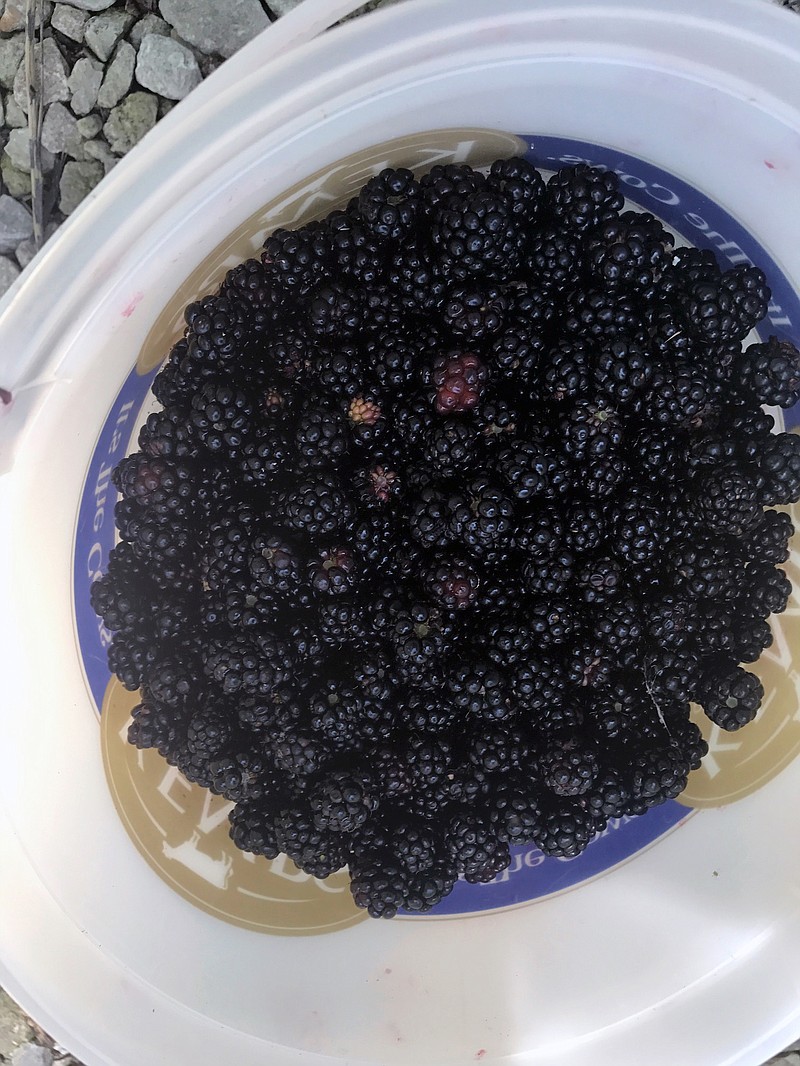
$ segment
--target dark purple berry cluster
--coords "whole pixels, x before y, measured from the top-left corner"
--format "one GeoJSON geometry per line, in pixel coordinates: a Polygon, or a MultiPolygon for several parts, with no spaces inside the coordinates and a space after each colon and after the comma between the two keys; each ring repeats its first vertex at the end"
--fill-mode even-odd
{"type": "Polygon", "coordinates": [[[737,729],[755,716],[762,694],[759,679],[738,664],[754,662],[771,640],[768,616],[785,608],[791,587],[782,569],[793,524],[771,506],[800,500],[800,438],[774,429],[761,404],[793,405],[800,395],[800,352],[784,338],[742,346],[767,309],[770,291],[756,266],[723,270],[711,253],[680,248],[654,216],[626,210],[614,174],[584,166],[566,167],[547,180],[524,159],[507,159],[480,173],[466,166],[437,166],[424,175],[385,169],[343,211],[267,239],[262,257],[231,269],[219,290],[186,309],[186,329],[153,384],[161,408],[142,427],[138,450],[116,467],[118,545],[91,594],[94,607],[114,636],[108,660],[124,686],[140,691],[129,740],[156,749],[189,779],[234,802],[230,832],[238,847],[271,858],[282,852],[315,878],[349,865],[354,900],[376,917],[428,911],[461,879],[487,883],[508,865],[511,845],[534,844],[549,856],[574,857],[611,818],[638,814],[679,794],[708,748],[688,713],[694,700],[720,728],[737,729]]]}

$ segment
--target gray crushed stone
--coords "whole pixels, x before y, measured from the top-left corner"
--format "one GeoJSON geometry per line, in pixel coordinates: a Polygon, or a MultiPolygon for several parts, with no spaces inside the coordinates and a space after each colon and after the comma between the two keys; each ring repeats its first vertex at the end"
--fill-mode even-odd
{"type": "MultiPolygon", "coordinates": [[[[42,88],[42,106],[58,101],[68,101],[70,96],[66,63],[54,39],[45,37],[42,50],[44,70],[42,88]]],[[[28,107],[28,89],[25,68],[25,63],[20,63],[13,84],[14,96],[20,107],[27,113],[28,107]]]]}
{"type": "Polygon", "coordinates": [[[128,41],[121,40],[117,46],[113,59],[106,69],[105,76],[97,97],[97,105],[103,108],[113,108],[121,101],[130,88],[133,78],[136,61],[136,50],[128,41]]]}
{"type": "Polygon", "coordinates": [[[4,88],[9,89],[13,87],[16,76],[24,55],[25,49],[24,35],[20,33],[0,40],[0,85],[4,88]]]}
{"type": "Polygon", "coordinates": [[[94,58],[84,57],[76,61],[69,78],[68,85],[71,96],[71,107],[74,113],[79,116],[88,115],[96,105],[98,95],[103,79],[103,67],[94,58]]]}
{"type": "Polygon", "coordinates": [[[142,39],[136,62],[136,78],[140,85],[163,97],[172,100],[181,100],[203,79],[195,55],[188,47],[169,37],[151,34],[142,39]]]}
{"type": "MultiPolygon", "coordinates": [[[[26,0],[6,0],[2,16],[0,18],[0,33],[11,33],[23,29],[25,25],[27,4],[26,0]]],[[[51,17],[53,5],[49,0],[45,0],[40,9],[34,8],[35,24],[37,29],[43,21],[46,25],[51,17]]]]}
{"type": "Polygon", "coordinates": [[[22,127],[27,125],[27,117],[17,103],[13,95],[9,93],[5,98],[5,122],[7,127],[22,127]]]}
{"type": "Polygon", "coordinates": [[[10,1066],[53,1066],[54,1059],[52,1051],[48,1048],[38,1045],[32,1044],[28,1044],[17,1049],[12,1055],[10,1062],[10,1066]]]}
{"type": "Polygon", "coordinates": [[[86,25],[84,37],[85,42],[101,62],[109,59],[117,43],[133,22],[134,17],[126,12],[122,11],[108,11],[90,18],[86,25]]]}
{"type": "Polygon", "coordinates": [[[81,145],[81,137],[78,128],[78,121],[74,114],[59,101],[50,105],[45,114],[42,127],[42,145],[50,152],[54,154],[63,153],[69,154],[81,145]]]}
{"type": "Polygon", "coordinates": [[[103,128],[105,135],[112,150],[119,155],[125,154],[155,125],[158,109],[158,102],[156,97],[146,92],[133,92],[119,105],[113,109],[103,128]]]}
{"type": "Polygon", "coordinates": [[[16,168],[6,154],[0,156],[0,174],[6,192],[12,197],[20,201],[29,199],[31,191],[31,182],[30,173],[16,168]]]}
{"type": "Polygon", "coordinates": [[[227,59],[269,24],[269,18],[258,0],[228,0],[224,3],[214,0],[161,0],[160,7],[161,16],[173,27],[183,40],[204,53],[218,53],[227,59]]]}
{"type": "Polygon", "coordinates": [[[70,39],[76,42],[83,42],[86,24],[89,16],[87,12],[66,3],[59,3],[55,5],[51,19],[51,26],[70,39]]]}
{"type": "Polygon", "coordinates": [[[71,161],[65,164],[59,184],[59,209],[66,215],[71,214],[94,187],[99,183],[105,172],[103,167],[99,162],[92,160],[85,161],[71,161]]]}
{"type": "MultiPolygon", "coordinates": [[[[22,171],[31,171],[30,150],[30,136],[28,128],[24,127],[11,130],[4,151],[15,167],[22,171]]],[[[41,163],[43,172],[48,173],[52,170],[55,162],[53,154],[44,147],[41,152],[41,163]]]]}
{"type": "Polygon", "coordinates": [[[170,27],[168,23],[157,15],[150,12],[136,22],[128,34],[128,39],[135,48],[139,48],[143,39],[147,36],[153,35],[170,36],[170,27]]]}

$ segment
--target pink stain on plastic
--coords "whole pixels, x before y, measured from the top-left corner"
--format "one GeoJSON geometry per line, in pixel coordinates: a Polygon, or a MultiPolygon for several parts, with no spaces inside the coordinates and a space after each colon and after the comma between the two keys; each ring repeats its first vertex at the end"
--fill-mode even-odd
{"type": "Polygon", "coordinates": [[[133,313],[140,302],[143,299],[144,293],[139,290],[133,297],[127,306],[122,310],[122,317],[129,318],[133,313]]]}
{"type": "Polygon", "coordinates": [[[770,161],[765,159],[764,164],[768,169],[773,170],[775,169],[775,164],[770,161]]]}
{"type": "Polygon", "coordinates": [[[476,1060],[480,1060],[484,1058],[486,1054],[486,1048],[481,1048],[476,1052],[474,1056],[476,1060]]]}

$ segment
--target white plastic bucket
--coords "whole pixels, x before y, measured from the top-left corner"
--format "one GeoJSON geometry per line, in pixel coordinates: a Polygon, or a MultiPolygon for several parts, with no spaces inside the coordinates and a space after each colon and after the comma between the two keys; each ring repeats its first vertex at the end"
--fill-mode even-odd
{"type": "Polygon", "coordinates": [[[793,812],[799,777],[794,663],[796,600],[783,619],[768,668],[775,699],[746,749],[716,745],[688,797],[699,813],[671,808],[663,824],[641,819],[643,837],[624,825],[587,851],[595,866],[551,865],[545,886],[536,856],[521,855],[509,877],[456,900],[443,918],[355,921],[342,882],[319,886],[283,867],[267,870],[224,852],[224,814],[170,777],[143,796],[152,768],[120,739],[126,709],[112,690],[101,690],[102,641],[81,592],[107,550],[113,500],[103,471],[128,447],[153,363],[176,324],[169,311],[209,288],[276,223],[327,211],[342,191],[388,161],[412,164],[531,151],[545,167],[580,157],[618,169],[632,200],[658,213],[688,240],[769,264],[775,293],[768,331],[800,334],[800,20],[757,0],[674,0],[621,0],[617,4],[413,0],[311,38],[355,4],[309,0],[237,55],[168,116],[109,177],[27,270],[0,307],[0,342],[12,403],[0,413],[0,543],[6,568],[0,722],[0,980],[55,1035],[90,1064],[430,1063],[633,1064],[758,1063],[800,1034],[795,975],[800,936],[797,889],[800,853],[793,812]]]}

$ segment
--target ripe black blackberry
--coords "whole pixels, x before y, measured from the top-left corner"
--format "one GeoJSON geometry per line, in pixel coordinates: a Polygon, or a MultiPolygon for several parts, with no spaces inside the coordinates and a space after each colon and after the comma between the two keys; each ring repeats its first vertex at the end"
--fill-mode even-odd
{"type": "Polygon", "coordinates": [[[366,287],[376,286],[383,281],[386,267],[387,251],[383,243],[366,223],[364,219],[345,212],[334,212],[328,217],[327,224],[332,250],[332,271],[334,276],[352,281],[366,287]]]}
{"type": "Polygon", "coordinates": [[[631,442],[631,457],[637,477],[649,482],[660,484],[677,481],[685,475],[685,449],[681,440],[670,429],[656,428],[644,428],[639,431],[631,442]]]}
{"type": "Polygon", "coordinates": [[[758,523],[762,513],[758,484],[746,468],[742,468],[734,463],[727,463],[711,469],[700,477],[696,490],[697,495],[696,510],[700,519],[711,533],[736,537],[743,536],[758,523]]]}
{"type": "Polygon", "coordinates": [[[404,168],[386,168],[366,183],[359,192],[358,207],[364,223],[372,233],[382,240],[399,241],[408,238],[414,233],[422,206],[419,186],[412,172],[404,168]]]}
{"type": "Polygon", "coordinates": [[[458,503],[451,506],[449,526],[452,535],[462,542],[468,550],[479,556],[488,557],[493,550],[510,542],[515,516],[515,505],[504,489],[489,477],[480,477],[471,481],[466,487],[464,495],[458,503]]]}
{"type": "Polygon", "coordinates": [[[187,409],[181,406],[168,406],[150,414],[139,432],[138,447],[145,455],[158,456],[170,459],[184,459],[196,457],[198,453],[187,409]]]}
{"type": "Polygon", "coordinates": [[[623,426],[617,412],[608,405],[581,401],[576,403],[561,418],[559,423],[565,452],[574,462],[585,463],[594,458],[604,458],[619,448],[623,440],[623,426]]]}
{"type": "Polygon", "coordinates": [[[560,549],[565,537],[565,524],[560,512],[552,507],[545,506],[537,509],[533,515],[518,524],[514,533],[514,547],[528,557],[541,560],[553,558],[560,549]]]}
{"type": "Polygon", "coordinates": [[[519,267],[524,238],[521,224],[505,201],[487,190],[464,195],[454,194],[441,202],[435,212],[431,233],[444,273],[455,279],[465,280],[476,275],[500,282],[508,281],[519,267]]]}
{"type": "Polygon", "coordinates": [[[369,860],[362,861],[350,861],[351,891],[355,905],[366,910],[372,918],[393,918],[406,901],[408,889],[408,879],[399,864],[389,859],[384,860],[369,860]]]}
{"type": "Polygon", "coordinates": [[[446,612],[437,606],[412,598],[396,600],[389,605],[387,636],[394,650],[398,672],[407,681],[428,687],[436,683],[445,656],[452,646],[453,634],[453,624],[446,612]]]}
{"type": "Polygon", "coordinates": [[[508,380],[529,387],[533,384],[542,355],[546,349],[546,344],[544,339],[534,326],[523,322],[514,321],[505,327],[493,341],[488,359],[490,369],[498,368],[508,380]]]}
{"type": "Polygon", "coordinates": [[[451,855],[461,873],[469,883],[486,883],[492,880],[510,864],[510,854],[507,843],[498,839],[488,821],[471,811],[462,811],[452,817],[447,827],[446,840],[451,855]]]}
{"type": "Polygon", "coordinates": [[[537,790],[526,771],[519,771],[513,774],[507,774],[493,782],[493,787],[487,799],[492,827],[501,841],[506,841],[511,845],[531,844],[539,820],[540,806],[537,790]]]}
{"type": "Polygon", "coordinates": [[[601,223],[588,237],[586,247],[587,272],[591,279],[609,289],[647,290],[660,275],[670,261],[673,239],[654,216],[645,212],[626,211],[617,218],[601,223]]]}
{"type": "Polygon", "coordinates": [[[334,474],[318,473],[307,477],[293,485],[283,496],[283,507],[287,524],[292,530],[314,536],[331,533],[349,525],[354,515],[354,506],[342,482],[334,474]]]}
{"type": "Polygon", "coordinates": [[[511,695],[504,671],[486,657],[471,657],[466,661],[455,663],[448,678],[448,685],[454,704],[463,716],[471,715],[476,719],[490,722],[509,720],[513,714],[511,695]]]}
{"type": "Polygon", "coordinates": [[[420,442],[422,458],[440,476],[449,477],[465,470],[475,462],[482,442],[479,430],[472,424],[454,416],[439,419],[425,432],[420,442]]]}
{"type": "Polygon", "coordinates": [[[548,559],[534,559],[527,562],[520,573],[523,586],[528,592],[534,595],[560,595],[568,591],[573,581],[575,558],[569,551],[563,550],[548,559]]]}
{"type": "Polygon", "coordinates": [[[597,555],[583,560],[576,573],[577,592],[586,604],[601,604],[616,596],[621,587],[622,569],[619,561],[610,556],[597,555]]]}
{"type": "Polygon", "coordinates": [[[574,289],[580,281],[581,265],[582,241],[576,234],[559,226],[546,226],[533,235],[526,248],[525,256],[527,269],[535,283],[544,291],[556,298],[574,289]]]}
{"type": "Polygon", "coordinates": [[[300,416],[296,427],[293,448],[303,468],[313,469],[338,465],[348,451],[348,441],[343,417],[335,408],[318,404],[305,408],[300,416]]]}
{"type": "Polygon", "coordinates": [[[539,764],[544,783],[557,796],[578,796],[588,791],[593,784],[599,772],[599,765],[595,743],[576,732],[566,732],[549,735],[547,746],[540,756],[539,764]]]}
{"type": "Polygon", "coordinates": [[[480,583],[480,578],[477,569],[465,559],[454,557],[440,557],[432,562],[429,568],[423,575],[423,587],[440,603],[449,610],[464,610],[474,604],[480,583]]]}
{"type": "Polygon", "coordinates": [[[454,864],[445,861],[441,861],[432,866],[427,868],[422,872],[409,878],[405,901],[405,910],[414,913],[424,913],[431,910],[452,891],[457,879],[457,873],[454,864]]]}
{"type": "Polygon", "coordinates": [[[496,161],[491,166],[487,185],[493,193],[504,200],[513,214],[527,224],[537,221],[544,214],[546,197],[546,188],[544,180],[536,168],[524,158],[515,157],[496,161]]]}
{"type": "Polygon", "coordinates": [[[782,613],[786,608],[792,589],[791,583],[784,571],[769,564],[750,563],[745,572],[744,581],[744,588],[739,600],[740,605],[744,607],[750,615],[766,619],[770,613],[782,613]]]}
{"type": "Polygon", "coordinates": [[[602,344],[621,338],[636,339],[643,337],[645,329],[644,317],[641,302],[632,295],[610,293],[601,289],[596,290],[579,287],[566,296],[563,310],[562,327],[564,333],[602,344]]]}
{"type": "Polygon", "coordinates": [[[271,634],[262,631],[252,634],[240,632],[209,637],[203,667],[205,675],[218,683],[225,694],[237,693],[268,696],[275,688],[286,683],[292,677],[293,665],[290,650],[286,642],[271,634]]]}
{"type": "Polygon", "coordinates": [[[161,704],[152,699],[144,699],[131,712],[131,722],[128,728],[127,736],[128,742],[141,750],[155,748],[164,758],[186,741],[187,717],[172,707],[161,704]]]}
{"type": "Polygon", "coordinates": [[[614,406],[624,407],[634,402],[647,385],[653,371],[652,359],[638,343],[619,337],[604,345],[596,360],[594,368],[594,384],[599,395],[608,403],[614,406]]]}
{"type": "Polygon", "coordinates": [[[423,240],[410,240],[400,245],[390,257],[386,275],[388,283],[397,294],[401,305],[409,311],[422,314],[435,311],[443,304],[449,284],[431,250],[423,240]]]}
{"type": "MultiPolygon", "coordinates": [[[[254,333],[261,334],[274,327],[280,320],[285,295],[272,283],[264,266],[258,259],[249,259],[228,271],[220,292],[231,297],[233,301],[243,301],[249,308],[248,322],[254,333]]],[[[219,338],[213,334],[219,329],[219,322],[216,315],[211,315],[210,329],[204,329],[204,335],[211,334],[211,338],[215,345],[219,343],[219,338]]],[[[196,315],[190,326],[195,333],[200,333],[201,315],[196,315]]]]}
{"type": "Polygon", "coordinates": [[[486,189],[487,181],[485,175],[466,164],[438,164],[419,179],[420,191],[428,216],[432,217],[440,206],[454,194],[463,197],[486,189]]]}
{"type": "Polygon", "coordinates": [[[595,832],[593,815],[584,809],[579,801],[573,798],[555,803],[551,801],[543,806],[538,824],[534,833],[534,841],[539,849],[547,856],[566,858],[575,857],[585,850],[595,832]]]}
{"type": "Polygon", "coordinates": [[[496,286],[479,287],[472,285],[462,285],[454,288],[449,291],[442,307],[442,316],[444,323],[454,335],[468,343],[481,341],[501,331],[507,310],[507,302],[503,289],[496,286]]]}
{"type": "Polygon", "coordinates": [[[733,267],[717,278],[705,278],[689,286],[681,295],[681,305],[684,309],[688,326],[699,339],[714,344],[741,340],[765,316],[771,294],[762,271],[758,268],[750,266],[733,267]]]}
{"type": "Polygon", "coordinates": [[[687,363],[675,361],[669,364],[654,366],[650,379],[639,396],[636,411],[654,426],[682,428],[702,426],[715,416],[716,407],[713,395],[705,379],[698,370],[687,363]]]}
{"type": "Polygon", "coordinates": [[[236,804],[229,816],[230,824],[230,837],[239,849],[270,859],[276,858],[279,853],[275,828],[275,813],[267,809],[257,800],[247,800],[236,804]]]}
{"type": "Polygon", "coordinates": [[[737,566],[734,558],[725,553],[710,538],[691,535],[687,538],[678,538],[669,548],[669,567],[677,595],[692,600],[709,600],[730,601],[736,597],[741,587],[744,577],[743,567],[737,566]]]}
{"type": "Polygon", "coordinates": [[[526,620],[535,637],[545,646],[562,644],[570,638],[577,625],[577,612],[568,600],[554,597],[546,597],[533,600],[527,605],[526,620]]]}
{"type": "Polygon", "coordinates": [[[479,774],[503,773],[511,769],[520,769],[527,766],[529,758],[529,745],[524,732],[512,723],[475,723],[469,739],[468,758],[479,774]]]}
{"type": "Polygon", "coordinates": [[[789,558],[789,541],[795,530],[789,513],[772,510],[765,510],[757,525],[748,531],[747,535],[736,544],[737,556],[743,562],[756,559],[763,563],[781,564],[789,558]]]}
{"type": "Polygon", "coordinates": [[[223,456],[235,456],[241,451],[254,415],[253,399],[242,391],[223,383],[209,382],[193,396],[191,404],[191,418],[195,440],[211,452],[223,456]]]}
{"type": "Polygon", "coordinates": [[[764,484],[760,491],[760,502],[769,506],[800,502],[800,436],[790,433],[780,433],[768,437],[763,442],[758,459],[758,469],[764,480],[764,484]]]}
{"type": "Polygon", "coordinates": [[[327,276],[332,265],[333,256],[329,233],[321,223],[313,222],[295,230],[278,229],[266,238],[261,258],[269,279],[285,291],[300,296],[306,295],[327,276]]]}
{"type": "Polygon", "coordinates": [[[800,352],[792,342],[771,336],[767,342],[751,344],[741,355],[737,369],[739,389],[756,398],[758,402],[788,408],[800,401],[800,352]]]}
{"type": "MultiPolygon", "coordinates": [[[[246,313],[242,303],[233,293],[229,295],[223,291],[219,294],[208,296],[188,305],[184,313],[187,329],[187,337],[203,352],[210,353],[210,358],[222,364],[236,358],[246,343],[251,327],[251,319],[246,313]]],[[[245,263],[237,270],[248,269],[245,263]]]]}
{"type": "Polygon", "coordinates": [[[644,629],[643,611],[634,597],[624,595],[618,599],[608,600],[594,616],[591,629],[591,637],[603,647],[616,651],[636,647],[644,629]]]}
{"type": "Polygon", "coordinates": [[[315,336],[336,339],[352,337],[358,332],[364,322],[364,303],[361,290],[355,287],[346,288],[338,282],[333,281],[317,287],[308,300],[308,327],[315,336]]]}
{"type": "Polygon", "coordinates": [[[512,695],[522,709],[532,714],[536,714],[548,707],[554,707],[564,700],[566,689],[566,677],[561,657],[535,649],[509,671],[509,681],[512,695]]]}
{"type": "Polygon", "coordinates": [[[620,191],[617,176],[610,172],[584,164],[562,167],[547,182],[547,201],[550,212],[560,225],[577,233],[585,233],[607,219],[613,218],[623,205],[624,199],[620,191]]]}
{"type": "Polygon", "coordinates": [[[637,746],[629,753],[630,764],[624,769],[624,778],[630,794],[626,810],[627,814],[640,814],[677,796],[685,788],[690,764],[689,760],[681,756],[676,744],[663,741],[637,746]]]}
{"type": "Polygon", "coordinates": [[[595,359],[593,347],[587,341],[579,339],[561,340],[557,345],[550,349],[540,363],[540,381],[546,395],[556,402],[583,400],[588,395],[592,378],[592,369],[595,359]]]}
{"type": "Polygon", "coordinates": [[[300,870],[314,877],[324,879],[343,867],[347,863],[349,838],[332,831],[321,830],[315,826],[313,817],[307,805],[301,802],[294,802],[282,808],[274,819],[275,840],[279,851],[285,853],[300,870]]]}
{"type": "MultiPolygon", "coordinates": [[[[267,760],[262,752],[249,750],[226,754],[209,762],[209,772],[211,779],[210,790],[215,794],[235,803],[251,800],[263,800],[266,793],[275,794],[279,789],[277,775],[267,769],[267,760]]],[[[251,742],[251,738],[247,737],[245,743],[251,742]]]]}

